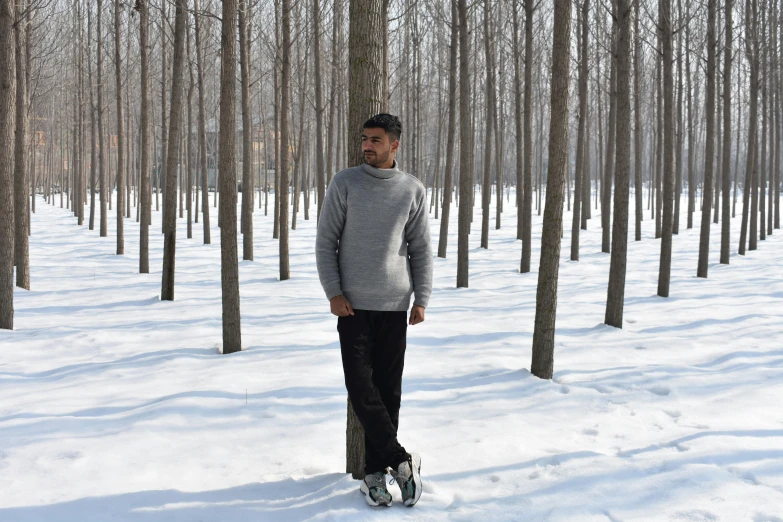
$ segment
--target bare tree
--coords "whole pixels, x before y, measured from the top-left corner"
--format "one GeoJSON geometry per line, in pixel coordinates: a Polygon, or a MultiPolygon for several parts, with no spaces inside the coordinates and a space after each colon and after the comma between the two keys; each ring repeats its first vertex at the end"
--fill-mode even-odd
{"type": "Polygon", "coordinates": [[[658,287],[657,294],[662,297],[668,297],[670,283],[673,222],[674,150],[673,73],[673,34],[671,0],[659,0],[659,23],[662,40],[663,84],[663,99],[664,106],[663,117],[663,207],[660,257],[658,287]]]}
{"type": "Polygon", "coordinates": [[[280,171],[280,183],[276,190],[276,200],[279,200],[279,226],[280,230],[279,247],[279,277],[281,281],[290,279],[289,252],[289,196],[290,184],[289,171],[290,145],[289,114],[290,102],[291,48],[291,24],[290,20],[292,5],[290,0],[282,0],[282,61],[280,93],[280,155],[278,161],[278,167],[280,171]]]}
{"type": "Polygon", "coordinates": [[[206,124],[205,93],[201,38],[200,27],[201,14],[199,13],[198,0],[194,0],[194,17],[197,75],[199,112],[198,121],[199,158],[201,175],[202,195],[202,202],[201,206],[203,229],[204,244],[211,244],[210,229],[209,194],[208,187],[208,172],[206,134],[206,124]]]}
{"type": "Polygon", "coordinates": [[[149,32],[149,0],[137,0],[136,9],[140,13],[139,28],[140,64],[141,70],[140,105],[140,159],[139,172],[141,192],[140,197],[140,256],[139,269],[140,273],[149,273],[149,230],[151,223],[150,145],[150,122],[151,110],[149,96],[149,44],[148,40],[149,32]]]}
{"type": "Polygon", "coordinates": [[[100,237],[108,237],[108,184],[106,168],[106,147],[103,120],[103,114],[104,110],[103,101],[103,38],[102,23],[103,11],[102,0],[97,0],[96,22],[97,22],[96,34],[97,48],[97,59],[96,82],[97,103],[96,107],[98,142],[98,166],[100,213],[100,237]]]}
{"type": "Polygon", "coordinates": [[[117,187],[116,220],[116,232],[117,236],[116,255],[124,255],[124,240],[123,213],[125,209],[125,183],[124,179],[125,173],[125,145],[124,122],[122,92],[121,71],[122,66],[120,48],[121,43],[120,0],[114,0],[114,35],[116,100],[117,108],[116,118],[117,122],[117,168],[116,183],[117,187]]]}
{"type": "Polygon", "coordinates": [[[715,103],[715,90],[716,76],[715,72],[716,58],[716,6],[717,0],[707,0],[708,13],[707,28],[707,67],[705,113],[706,125],[706,137],[703,198],[702,209],[702,218],[697,276],[706,278],[708,274],[709,241],[711,221],[711,208],[713,188],[714,135],[715,103]]]}
{"type": "Polygon", "coordinates": [[[168,140],[166,163],[166,170],[163,217],[164,243],[164,251],[161,293],[161,300],[174,300],[176,237],[177,182],[178,162],[178,147],[180,139],[180,131],[183,90],[183,68],[184,64],[185,24],[187,0],[177,0],[176,6],[175,19],[174,50],[168,140]]]}
{"type": "Polygon", "coordinates": [[[322,84],[320,36],[320,0],[313,0],[312,8],[313,30],[313,47],[314,77],[315,87],[314,85],[316,124],[316,147],[315,162],[317,193],[317,221],[319,221],[322,206],[325,195],[325,172],[326,167],[324,157],[323,130],[323,116],[324,108],[322,102],[323,96],[322,92],[323,86],[322,84]]]}
{"type": "Polygon", "coordinates": [[[575,182],[571,245],[571,261],[579,261],[579,233],[581,222],[581,198],[583,193],[582,189],[585,153],[585,135],[587,115],[588,75],[588,49],[589,27],[588,21],[589,11],[589,0],[584,0],[582,3],[580,23],[579,64],[579,108],[575,170],[575,182]]]}
{"type": "Polygon", "coordinates": [[[241,230],[243,237],[243,260],[253,260],[253,200],[254,188],[252,170],[252,128],[250,99],[249,40],[247,32],[247,17],[248,3],[244,0],[239,0],[238,18],[239,22],[240,68],[242,119],[243,136],[242,197],[241,230]]]}
{"type": "Polygon", "coordinates": [[[520,272],[525,273],[530,272],[532,241],[531,237],[532,233],[532,156],[533,152],[532,139],[532,70],[534,66],[533,59],[533,17],[536,4],[535,0],[524,0],[525,18],[525,43],[524,100],[524,198],[522,210],[524,218],[520,272]]]}
{"type": "Polygon", "coordinates": [[[612,234],[612,243],[605,323],[618,328],[622,328],[623,322],[624,298],[627,258],[627,240],[628,232],[631,123],[630,90],[630,23],[631,9],[628,0],[616,0],[615,6],[616,12],[615,22],[617,30],[616,98],[616,184],[614,196],[614,218],[612,234]]]}
{"type": "MultiPolygon", "coordinates": [[[[457,96],[457,57],[459,41],[459,16],[456,1],[451,1],[451,36],[449,54],[449,79],[448,124],[446,146],[446,163],[445,167],[442,209],[438,250],[438,257],[445,258],[447,251],[449,221],[453,186],[454,152],[456,128],[457,96]]],[[[515,68],[519,68],[518,62],[515,68]]],[[[513,13],[516,15],[516,8],[513,13]]]]}
{"type": "Polygon", "coordinates": [[[571,8],[571,0],[554,0],[554,22],[552,54],[549,146],[547,190],[542,236],[540,265],[536,301],[536,310],[532,351],[531,374],[543,379],[551,379],[553,373],[554,343],[561,234],[562,230],[565,174],[568,157],[568,126],[571,8]]]}
{"type": "Polygon", "coordinates": [[[470,124],[470,53],[468,27],[468,10],[466,0],[458,0],[459,34],[459,72],[460,136],[459,188],[458,243],[457,288],[467,288],[469,283],[469,237],[473,205],[472,196],[472,168],[473,164],[472,147],[472,130],[470,124]]]}
{"type": "Polygon", "coordinates": [[[732,0],[725,0],[725,36],[723,82],[723,113],[724,123],[722,159],[723,163],[722,193],[722,215],[720,264],[729,264],[730,256],[730,231],[731,227],[730,218],[731,205],[730,196],[731,127],[731,77],[732,55],[732,0]]]}
{"type": "Polygon", "coordinates": [[[223,354],[233,353],[241,350],[241,326],[236,222],[237,188],[237,178],[235,160],[236,146],[235,141],[236,119],[235,99],[237,10],[236,0],[223,0],[222,5],[221,68],[220,79],[220,150],[219,163],[220,177],[221,269],[223,354]]]}
{"type": "Polygon", "coordinates": [[[484,0],[484,17],[483,21],[486,74],[486,87],[485,106],[486,124],[484,137],[485,141],[483,154],[482,205],[481,239],[480,244],[481,248],[488,248],[488,236],[490,211],[491,189],[492,145],[493,118],[494,114],[493,107],[495,100],[494,72],[492,66],[492,44],[489,26],[489,0],[484,0]]]}
{"type": "Polygon", "coordinates": [[[14,239],[15,235],[14,222],[14,147],[16,88],[14,26],[15,10],[13,0],[0,0],[0,210],[0,263],[0,329],[13,330],[13,295],[14,239]]]}
{"type": "Polygon", "coordinates": [[[14,157],[14,218],[15,230],[14,239],[15,243],[14,252],[16,271],[16,286],[30,290],[29,257],[29,189],[30,185],[27,148],[28,144],[28,94],[26,76],[28,72],[25,47],[24,43],[26,31],[25,9],[24,0],[16,0],[15,46],[16,84],[16,103],[14,157]]]}
{"type": "Polygon", "coordinates": [[[642,110],[641,106],[642,98],[641,83],[642,69],[642,37],[640,31],[640,21],[641,17],[640,6],[640,0],[634,0],[634,57],[633,61],[634,67],[634,141],[635,211],[635,241],[641,241],[641,225],[643,218],[643,186],[642,171],[643,145],[642,110]]]}

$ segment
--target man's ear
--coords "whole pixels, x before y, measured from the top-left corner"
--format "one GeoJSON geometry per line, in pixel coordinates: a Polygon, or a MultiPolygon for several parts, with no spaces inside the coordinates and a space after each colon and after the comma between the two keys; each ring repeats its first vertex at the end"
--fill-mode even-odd
{"type": "Polygon", "coordinates": [[[392,152],[396,152],[399,146],[399,141],[400,140],[396,139],[391,143],[391,150],[392,152]]]}

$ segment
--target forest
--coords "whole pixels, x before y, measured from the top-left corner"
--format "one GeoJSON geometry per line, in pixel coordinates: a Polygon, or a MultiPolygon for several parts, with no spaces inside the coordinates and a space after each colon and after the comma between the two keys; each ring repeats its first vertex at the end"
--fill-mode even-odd
{"type": "MultiPolygon", "coordinates": [[[[554,350],[575,336],[561,329],[563,307],[590,280],[589,324],[618,330],[638,327],[638,291],[661,314],[660,329],[703,304],[707,307],[742,286],[744,275],[729,276],[730,270],[759,270],[770,289],[757,288],[760,300],[779,307],[780,225],[783,4],[768,0],[369,0],[0,0],[0,329],[18,332],[36,318],[27,312],[36,292],[56,288],[59,263],[83,254],[93,280],[120,255],[125,260],[100,282],[106,295],[125,292],[115,277],[137,276],[141,308],[154,293],[156,314],[197,312],[222,355],[251,350],[274,328],[258,307],[309,290],[314,274],[312,245],[325,195],[335,173],[364,162],[359,145],[363,121],[377,113],[397,114],[404,125],[397,165],[426,186],[436,267],[436,290],[464,307],[463,319],[473,313],[470,294],[485,304],[487,283],[505,300],[526,302],[525,336],[514,341],[532,376],[558,384],[554,350]],[[213,297],[198,301],[196,270],[216,278],[213,297]],[[717,273],[739,283],[716,282],[711,295],[691,286],[717,273]],[[165,309],[176,293],[188,296],[188,308],[165,309]],[[218,242],[206,273],[193,255],[208,256],[218,242]]],[[[345,470],[359,479],[363,463],[363,436],[349,401],[345,470]]],[[[25,342],[9,335],[0,338],[9,353],[25,342]]],[[[503,327],[492,322],[479,330],[490,337],[503,327]]],[[[77,302],[56,302],[51,317],[77,302]]],[[[308,323],[289,319],[288,327],[305,329],[308,323]]],[[[767,326],[771,345],[782,332],[767,326]]],[[[751,301],[737,313],[751,313],[751,301]]]]}

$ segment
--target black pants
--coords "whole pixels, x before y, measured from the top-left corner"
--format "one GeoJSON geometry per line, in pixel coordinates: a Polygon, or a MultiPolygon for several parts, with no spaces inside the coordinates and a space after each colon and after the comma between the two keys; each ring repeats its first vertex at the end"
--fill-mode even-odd
{"type": "Polygon", "coordinates": [[[401,399],[401,385],[406,345],[407,311],[380,311],[354,310],[355,315],[337,318],[346,387],[353,407],[365,433],[365,473],[375,473],[389,467],[395,468],[409,456],[397,439],[397,432],[401,399]]]}

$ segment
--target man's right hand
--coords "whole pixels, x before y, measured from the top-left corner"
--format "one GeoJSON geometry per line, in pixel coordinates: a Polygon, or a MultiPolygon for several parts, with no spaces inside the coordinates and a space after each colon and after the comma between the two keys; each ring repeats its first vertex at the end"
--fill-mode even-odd
{"type": "Polygon", "coordinates": [[[330,301],[331,313],[339,317],[345,317],[349,315],[354,315],[354,312],[350,304],[346,298],[342,295],[334,296],[330,301]]]}

